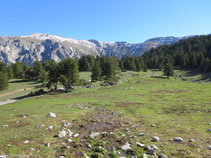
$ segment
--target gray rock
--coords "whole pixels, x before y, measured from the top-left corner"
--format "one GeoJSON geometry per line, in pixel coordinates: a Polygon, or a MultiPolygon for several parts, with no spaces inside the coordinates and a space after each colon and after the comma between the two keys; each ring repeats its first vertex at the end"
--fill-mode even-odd
{"type": "Polygon", "coordinates": [[[51,112],[49,114],[50,117],[56,118],[56,114],[51,112]]]}
{"type": "Polygon", "coordinates": [[[2,125],[3,128],[8,127],[8,125],[2,125]]]}
{"type": "Polygon", "coordinates": [[[211,123],[208,123],[208,125],[211,125],[211,123]]]}
{"type": "Polygon", "coordinates": [[[50,143],[46,142],[48,143],[45,143],[45,146],[48,147],[50,146],[50,143]]]}
{"type": "Polygon", "coordinates": [[[151,148],[155,150],[158,150],[158,147],[157,146],[153,144],[152,146],[151,144],[151,148]]]}
{"type": "Polygon", "coordinates": [[[73,142],[72,139],[68,139],[67,142],[72,143],[73,142]]]}
{"type": "Polygon", "coordinates": [[[131,156],[131,158],[137,158],[137,156],[131,156]]]}
{"type": "Polygon", "coordinates": [[[208,149],[211,150],[211,145],[208,145],[208,149]]]}
{"type": "Polygon", "coordinates": [[[65,127],[70,127],[72,125],[71,122],[67,122],[62,125],[65,127]]]}
{"type": "Polygon", "coordinates": [[[131,149],[131,143],[130,145],[127,141],[126,144],[121,147],[122,149],[122,150],[126,151],[130,149],[131,149]]]}
{"type": "Polygon", "coordinates": [[[189,139],[189,142],[194,142],[196,140],[194,139],[189,139]]]}
{"type": "Polygon", "coordinates": [[[35,148],[31,148],[31,151],[35,151],[36,149],[35,148]]]}
{"type": "Polygon", "coordinates": [[[139,133],[138,137],[139,136],[140,137],[146,135],[143,133],[139,133]]]}
{"type": "Polygon", "coordinates": [[[173,140],[173,141],[178,142],[183,142],[183,138],[179,137],[175,137],[173,140]]]}
{"type": "Polygon", "coordinates": [[[143,154],[143,158],[148,158],[147,154],[143,154]]]}
{"type": "Polygon", "coordinates": [[[59,131],[58,137],[61,138],[67,137],[66,136],[66,131],[65,131],[61,130],[63,131],[59,131]]]}
{"type": "Polygon", "coordinates": [[[90,134],[90,136],[92,139],[97,137],[101,134],[98,132],[90,134]]]}
{"type": "Polygon", "coordinates": [[[119,151],[114,150],[116,151],[113,152],[119,155],[122,153],[119,151]]]}
{"type": "Polygon", "coordinates": [[[167,156],[161,153],[159,156],[161,158],[167,158],[167,156]]]}
{"type": "Polygon", "coordinates": [[[53,130],[53,126],[51,124],[48,128],[48,129],[53,130]]]}
{"type": "Polygon", "coordinates": [[[6,155],[0,155],[0,158],[6,158],[6,155]]]}
{"type": "Polygon", "coordinates": [[[136,145],[139,147],[144,147],[145,145],[141,143],[137,142],[136,141],[136,145]]]}
{"type": "Polygon", "coordinates": [[[156,125],[154,124],[152,124],[151,127],[156,127],[156,125]]]}
{"type": "Polygon", "coordinates": [[[59,158],[65,158],[65,156],[59,156],[59,158]]]}
{"type": "Polygon", "coordinates": [[[79,134],[77,132],[75,135],[74,133],[74,137],[79,137],[79,134]]]}
{"type": "Polygon", "coordinates": [[[23,144],[28,144],[30,142],[27,140],[23,142],[25,143],[23,144]]]}
{"type": "Polygon", "coordinates": [[[208,132],[211,132],[211,129],[208,129],[208,132]]]}
{"type": "Polygon", "coordinates": [[[157,136],[153,136],[152,139],[152,141],[157,142],[161,139],[157,136]]]}

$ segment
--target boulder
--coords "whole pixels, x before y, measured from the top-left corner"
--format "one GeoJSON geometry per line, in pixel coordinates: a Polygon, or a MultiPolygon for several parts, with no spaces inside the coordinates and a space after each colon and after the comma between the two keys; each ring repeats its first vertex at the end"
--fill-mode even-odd
{"type": "Polygon", "coordinates": [[[143,154],[143,158],[148,158],[147,154],[143,154]]]}
{"type": "Polygon", "coordinates": [[[167,156],[161,153],[159,156],[161,158],[167,158],[167,156]]]}
{"type": "Polygon", "coordinates": [[[173,140],[173,141],[178,142],[183,142],[183,138],[179,137],[175,137],[173,140]]]}
{"type": "Polygon", "coordinates": [[[56,114],[51,112],[49,114],[50,117],[56,118],[56,114]]]}
{"type": "Polygon", "coordinates": [[[146,135],[143,133],[139,133],[138,137],[139,136],[140,137],[146,135]]]}
{"type": "Polygon", "coordinates": [[[157,146],[153,144],[152,146],[151,144],[151,148],[155,150],[158,150],[158,147],[157,146]]]}
{"type": "Polygon", "coordinates": [[[66,136],[66,131],[65,131],[61,130],[63,131],[59,131],[58,137],[61,138],[67,137],[66,136]]]}
{"type": "Polygon", "coordinates": [[[144,147],[145,145],[141,143],[137,142],[136,141],[136,145],[139,147],[144,147]]]}
{"type": "Polygon", "coordinates": [[[122,149],[122,150],[126,151],[132,148],[130,146],[131,144],[130,145],[127,141],[126,144],[121,147],[122,149]]]}
{"type": "Polygon", "coordinates": [[[50,146],[50,143],[46,142],[48,143],[45,143],[45,146],[48,147],[50,146]]]}
{"type": "Polygon", "coordinates": [[[153,136],[152,139],[152,141],[157,142],[161,139],[157,136],[153,136]]]}
{"type": "Polygon", "coordinates": [[[101,134],[98,132],[90,134],[90,136],[92,139],[97,137],[101,134]]]}
{"type": "Polygon", "coordinates": [[[189,142],[194,142],[196,140],[194,139],[189,139],[189,142]]]}

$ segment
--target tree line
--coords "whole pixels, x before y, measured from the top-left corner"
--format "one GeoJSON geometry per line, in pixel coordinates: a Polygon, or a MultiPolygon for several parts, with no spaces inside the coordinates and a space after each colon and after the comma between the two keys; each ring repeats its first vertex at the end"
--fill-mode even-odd
{"type": "Polygon", "coordinates": [[[23,79],[28,80],[39,81],[43,83],[47,88],[57,90],[58,83],[61,83],[67,91],[73,88],[71,87],[77,85],[81,83],[79,79],[79,71],[91,71],[92,73],[91,77],[92,81],[104,80],[117,81],[118,79],[117,74],[121,71],[128,71],[126,70],[135,71],[147,71],[146,65],[141,57],[136,58],[134,57],[124,57],[121,61],[115,57],[108,57],[110,58],[104,56],[100,57],[99,56],[95,57],[90,55],[86,55],[78,60],[69,58],[65,59],[58,63],[54,60],[47,60],[43,63],[39,61],[35,61],[33,66],[30,66],[26,63],[16,62],[14,65],[13,63],[7,66],[3,63],[0,63],[0,80],[1,80],[0,84],[2,87],[0,90],[5,90],[8,86],[8,79],[23,79]]]}
{"type": "Polygon", "coordinates": [[[202,35],[204,36],[197,36],[184,40],[182,40],[174,44],[170,45],[163,45],[158,47],[154,49],[154,48],[147,52],[143,55],[143,59],[149,69],[158,68],[162,69],[166,63],[169,63],[176,67],[180,68],[181,69],[198,69],[204,72],[211,72],[211,35],[206,35],[208,36],[202,35]]]}

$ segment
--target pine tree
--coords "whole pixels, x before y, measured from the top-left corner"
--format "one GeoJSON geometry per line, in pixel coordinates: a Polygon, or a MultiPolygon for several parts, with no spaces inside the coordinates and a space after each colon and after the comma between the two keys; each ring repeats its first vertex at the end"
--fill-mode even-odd
{"type": "Polygon", "coordinates": [[[78,62],[74,59],[65,59],[59,63],[60,67],[60,73],[61,73],[60,77],[60,81],[67,91],[73,86],[78,84],[79,80],[79,69],[78,62]]]}
{"type": "Polygon", "coordinates": [[[0,71],[0,90],[5,90],[8,86],[8,74],[2,71],[0,71]]]}
{"type": "Polygon", "coordinates": [[[98,62],[96,62],[94,66],[94,68],[93,66],[91,73],[92,71],[91,79],[92,81],[96,81],[101,79],[102,75],[102,70],[100,66],[100,63],[98,62]]]}
{"type": "Polygon", "coordinates": [[[174,72],[173,67],[170,63],[167,63],[164,67],[164,71],[163,69],[164,75],[166,75],[168,79],[170,76],[174,76],[174,72]]]}

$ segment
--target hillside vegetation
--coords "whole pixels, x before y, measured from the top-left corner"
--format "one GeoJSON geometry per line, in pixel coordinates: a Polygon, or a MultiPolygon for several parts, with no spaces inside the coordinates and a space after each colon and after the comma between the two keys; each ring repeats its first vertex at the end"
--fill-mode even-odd
{"type": "MultiPolygon", "coordinates": [[[[93,82],[91,87],[87,88],[80,86],[76,86],[74,90],[70,93],[59,94],[55,95],[48,95],[27,99],[11,104],[0,106],[0,155],[12,155],[24,154],[33,157],[57,157],[61,156],[70,157],[99,157],[119,157],[124,156],[130,158],[133,156],[143,157],[144,153],[150,155],[146,145],[154,145],[159,149],[154,152],[158,155],[163,154],[171,158],[208,158],[210,155],[209,145],[211,144],[210,134],[211,112],[211,85],[207,82],[193,82],[191,78],[200,77],[196,76],[185,77],[186,72],[176,71],[176,75],[182,75],[176,79],[172,78],[168,79],[162,76],[162,71],[157,71],[139,72],[124,72],[119,74],[120,82],[114,86],[104,85],[102,81],[93,82]],[[59,131],[64,128],[73,132],[72,136],[58,137],[59,131]],[[182,142],[175,142],[169,140],[178,137],[184,138],[182,142]],[[132,148],[126,151],[122,148],[128,142],[132,148]],[[153,136],[158,136],[160,140],[156,142],[151,141],[153,136]],[[49,117],[50,112],[55,113],[56,117],[49,117]],[[137,142],[144,144],[144,147],[137,146],[137,142]],[[99,135],[91,138],[91,134],[95,134],[99,132],[99,135]],[[187,81],[181,79],[186,77],[187,81]],[[194,138],[194,142],[189,141],[194,138]],[[141,133],[145,133],[141,137],[141,133]]],[[[90,73],[79,73],[84,80],[89,80],[91,75],[90,73]]]]}

